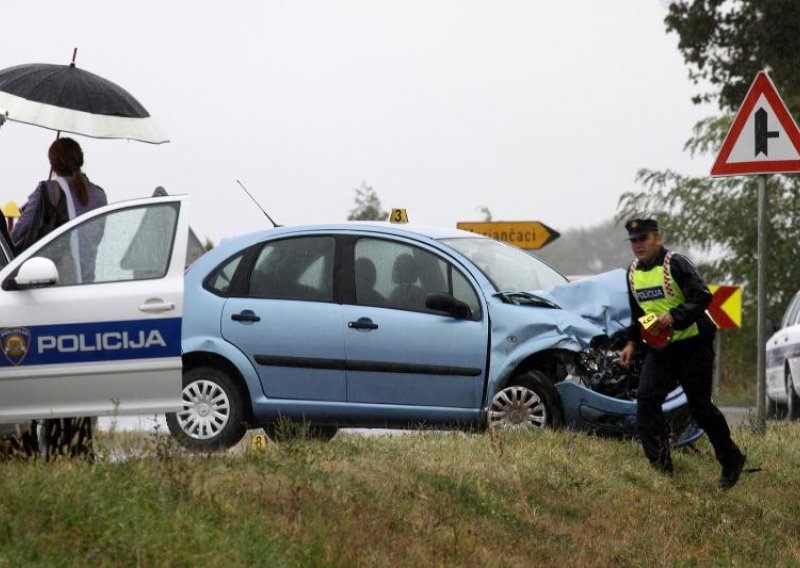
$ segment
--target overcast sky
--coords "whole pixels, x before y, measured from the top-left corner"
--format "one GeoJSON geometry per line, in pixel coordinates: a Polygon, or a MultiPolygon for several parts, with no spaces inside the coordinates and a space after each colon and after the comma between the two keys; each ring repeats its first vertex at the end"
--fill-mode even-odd
{"type": "MultiPolygon", "coordinates": [[[[406,207],[412,222],[443,226],[482,218],[477,207],[488,206],[496,220],[540,220],[559,230],[591,226],[614,215],[620,193],[634,188],[638,168],[671,168],[685,173],[708,174],[713,157],[694,161],[681,149],[695,122],[716,109],[694,106],[689,99],[695,92],[677,48],[677,36],[665,32],[662,0],[559,1],[495,0],[165,1],[142,0],[124,5],[106,1],[0,0],[0,68],[26,63],[69,63],[73,47],[78,47],[77,65],[124,86],[146,107],[172,141],[164,146],[76,137],[85,149],[85,172],[107,191],[110,201],[147,196],[160,184],[171,193],[190,193],[194,229],[213,240],[267,226],[266,220],[234,182],[239,178],[279,224],[343,221],[353,206],[354,189],[364,181],[375,188],[385,208],[406,207]]],[[[14,198],[20,205],[48,171],[46,152],[54,132],[8,121],[0,130],[0,203],[14,198]]]]}

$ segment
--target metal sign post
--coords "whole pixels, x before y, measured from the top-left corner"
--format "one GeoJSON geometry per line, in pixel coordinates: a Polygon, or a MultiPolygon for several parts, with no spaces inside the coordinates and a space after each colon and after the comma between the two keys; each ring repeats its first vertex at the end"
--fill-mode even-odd
{"type": "Polygon", "coordinates": [[[757,369],[757,421],[756,428],[760,433],[764,433],[766,429],[766,343],[767,339],[766,328],[766,241],[768,210],[769,201],[767,191],[767,175],[761,175],[757,177],[758,185],[758,206],[757,269],[757,369]]]}

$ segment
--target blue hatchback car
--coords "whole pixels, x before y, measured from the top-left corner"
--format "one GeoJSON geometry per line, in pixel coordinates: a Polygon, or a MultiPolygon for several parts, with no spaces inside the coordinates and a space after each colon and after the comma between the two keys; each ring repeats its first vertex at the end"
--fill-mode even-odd
{"type": "MultiPolygon", "coordinates": [[[[515,247],[459,230],[379,223],[283,227],[230,239],[200,258],[186,273],[183,330],[183,410],[166,418],[171,432],[184,446],[202,452],[236,445],[249,427],[261,427],[273,435],[280,420],[304,422],[313,436],[331,438],[339,427],[441,427],[484,428],[495,425],[518,428],[570,426],[626,434],[635,433],[635,377],[614,363],[612,335],[629,323],[623,271],[571,284],[552,267],[515,247]]],[[[664,406],[683,442],[701,435],[689,420],[684,393],[676,389],[664,406]]]]}

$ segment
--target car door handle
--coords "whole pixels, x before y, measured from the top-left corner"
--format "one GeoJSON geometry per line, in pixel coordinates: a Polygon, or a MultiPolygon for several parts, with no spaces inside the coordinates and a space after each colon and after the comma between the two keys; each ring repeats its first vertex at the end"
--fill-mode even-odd
{"type": "Polygon", "coordinates": [[[352,321],[348,322],[348,327],[352,329],[363,330],[372,330],[380,328],[377,324],[373,323],[370,319],[366,318],[362,318],[357,321],[352,321]]]}
{"type": "Polygon", "coordinates": [[[231,314],[231,320],[239,322],[258,322],[262,319],[253,312],[254,311],[248,310],[244,310],[237,314],[231,314]]]}
{"type": "Polygon", "coordinates": [[[151,313],[158,313],[168,311],[175,309],[175,304],[171,302],[166,302],[159,300],[149,300],[139,306],[140,311],[151,313]]]}

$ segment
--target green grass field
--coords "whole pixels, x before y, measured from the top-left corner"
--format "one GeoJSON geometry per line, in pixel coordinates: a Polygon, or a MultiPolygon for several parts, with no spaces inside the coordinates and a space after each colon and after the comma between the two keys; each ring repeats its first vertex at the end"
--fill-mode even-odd
{"type": "Polygon", "coordinates": [[[568,431],[485,434],[419,434],[383,437],[337,436],[331,443],[287,442],[258,452],[243,444],[223,456],[186,456],[166,438],[113,434],[99,437],[95,463],[79,461],[8,461],[0,464],[0,566],[315,566],[319,565],[418,566],[619,566],[800,565],[800,424],[770,424],[766,437],[757,436],[747,427],[734,429],[734,437],[748,454],[748,467],[763,467],[763,471],[747,475],[728,493],[715,489],[719,470],[706,440],[675,454],[676,475],[669,478],[649,468],[636,442],[603,439],[568,431]]]}

